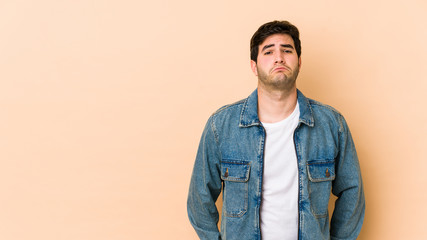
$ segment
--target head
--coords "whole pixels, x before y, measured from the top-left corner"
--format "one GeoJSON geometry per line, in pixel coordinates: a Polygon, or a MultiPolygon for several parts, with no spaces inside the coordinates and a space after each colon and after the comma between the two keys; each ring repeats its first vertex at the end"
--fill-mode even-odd
{"type": "Polygon", "coordinates": [[[263,25],[262,25],[253,36],[251,40],[251,69],[258,78],[258,88],[263,89],[287,91],[296,91],[296,81],[301,65],[301,60],[300,56],[301,52],[301,48],[298,29],[287,21],[274,21],[263,25]]]}
{"type": "Polygon", "coordinates": [[[251,58],[256,64],[259,51],[259,47],[264,41],[268,37],[275,34],[287,34],[293,39],[295,47],[296,52],[299,58],[301,55],[301,43],[299,37],[299,32],[297,28],[293,25],[287,21],[273,21],[264,24],[255,32],[251,39],[250,44],[250,52],[251,58]]]}

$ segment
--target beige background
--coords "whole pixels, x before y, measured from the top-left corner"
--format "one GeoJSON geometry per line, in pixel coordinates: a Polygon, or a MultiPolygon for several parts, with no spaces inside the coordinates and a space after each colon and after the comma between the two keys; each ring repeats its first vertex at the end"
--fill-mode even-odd
{"type": "Polygon", "coordinates": [[[186,216],[186,196],[196,150],[203,127],[210,114],[220,106],[247,97],[257,85],[249,66],[249,38],[261,24],[276,19],[286,19],[298,26],[301,32],[303,65],[297,86],[308,96],[334,106],[346,116],[358,150],[365,186],[367,205],[366,216],[360,239],[427,239],[426,217],[427,213],[427,143],[426,84],[427,42],[427,3],[423,0],[387,1],[326,1],[234,1],[162,0],[158,1],[52,0],[0,0],[0,240],[75,240],[198,239],[186,216]]]}

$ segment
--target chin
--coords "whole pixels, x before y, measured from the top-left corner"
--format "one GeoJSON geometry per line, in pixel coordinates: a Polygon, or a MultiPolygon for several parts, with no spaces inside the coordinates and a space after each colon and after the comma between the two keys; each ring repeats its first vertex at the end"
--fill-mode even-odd
{"type": "Polygon", "coordinates": [[[295,80],[290,79],[286,78],[285,79],[275,80],[272,81],[271,84],[274,88],[278,89],[287,90],[291,89],[295,87],[295,80]]]}

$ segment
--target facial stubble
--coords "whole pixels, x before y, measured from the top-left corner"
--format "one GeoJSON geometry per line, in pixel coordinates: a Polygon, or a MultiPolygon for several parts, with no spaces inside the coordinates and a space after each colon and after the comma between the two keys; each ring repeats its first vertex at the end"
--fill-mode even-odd
{"type": "Polygon", "coordinates": [[[296,68],[294,71],[290,70],[290,76],[289,76],[284,72],[273,72],[269,74],[263,71],[257,66],[258,78],[259,82],[265,86],[266,88],[274,90],[290,90],[294,88],[295,88],[296,82],[297,77],[299,73],[299,68],[296,68]]]}

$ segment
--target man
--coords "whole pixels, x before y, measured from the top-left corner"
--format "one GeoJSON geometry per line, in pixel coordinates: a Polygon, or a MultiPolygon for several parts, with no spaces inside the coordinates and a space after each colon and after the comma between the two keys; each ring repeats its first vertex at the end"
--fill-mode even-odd
{"type": "Polygon", "coordinates": [[[248,98],[219,109],[209,118],[201,138],[191,180],[187,205],[189,218],[200,239],[237,239],[241,240],[258,239],[336,239],[356,239],[360,231],[364,216],[365,204],[360,169],[354,144],[348,127],[342,115],[333,108],[305,97],[296,87],[296,81],[301,65],[301,47],[298,28],[286,21],[274,21],[262,25],[253,36],[250,43],[251,53],[251,67],[258,80],[258,87],[248,98]],[[222,189],[223,195],[222,218],[219,231],[217,226],[219,215],[215,203],[222,189]],[[328,204],[331,192],[338,197],[330,224],[328,213],[328,204]]]}

